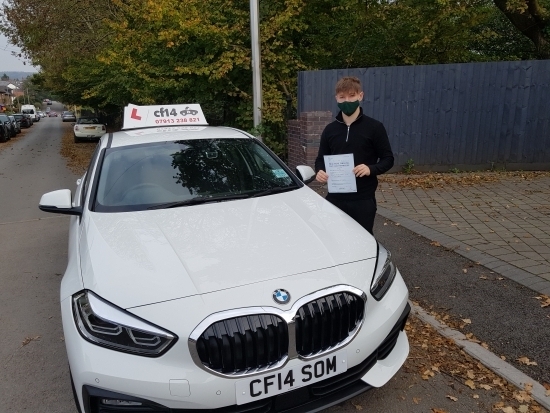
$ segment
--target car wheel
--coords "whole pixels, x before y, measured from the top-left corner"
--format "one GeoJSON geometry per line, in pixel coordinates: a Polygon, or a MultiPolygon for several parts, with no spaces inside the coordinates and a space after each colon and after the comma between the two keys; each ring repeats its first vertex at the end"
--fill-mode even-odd
{"type": "Polygon", "coordinates": [[[80,140],[75,134],[74,137],[74,141],[75,143],[79,143],[80,141],[80,140]]]}

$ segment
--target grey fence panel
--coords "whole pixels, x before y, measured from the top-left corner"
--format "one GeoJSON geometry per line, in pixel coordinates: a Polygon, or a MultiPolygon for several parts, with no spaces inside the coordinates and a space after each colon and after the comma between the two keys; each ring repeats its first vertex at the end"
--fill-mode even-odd
{"type": "Polygon", "coordinates": [[[445,170],[451,167],[487,167],[494,164],[528,168],[534,164],[538,167],[550,166],[550,60],[526,61],[367,68],[300,72],[298,76],[298,113],[313,111],[330,111],[336,116],[338,110],[334,97],[334,86],[338,79],[344,76],[356,76],[361,79],[365,93],[362,105],[365,114],[383,122],[388,132],[396,160],[396,165],[401,166],[412,158],[416,166],[424,166],[428,169],[445,170]]]}

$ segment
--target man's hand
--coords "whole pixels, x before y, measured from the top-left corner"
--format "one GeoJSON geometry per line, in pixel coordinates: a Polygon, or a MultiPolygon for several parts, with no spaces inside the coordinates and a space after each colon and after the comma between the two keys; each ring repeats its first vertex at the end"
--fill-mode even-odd
{"type": "Polygon", "coordinates": [[[357,178],[358,177],[369,176],[370,174],[370,169],[367,165],[363,164],[358,164],[360,165],[355,166],[353,170],[353,172],[357,178]]]}
{"type": "Polygon", "coordinates": [[[319,170],[316,175],[316,180],[321,183],[326,183],[328,180],[328,174],[326,174],[326,172],[322,170],[319,170]]]}

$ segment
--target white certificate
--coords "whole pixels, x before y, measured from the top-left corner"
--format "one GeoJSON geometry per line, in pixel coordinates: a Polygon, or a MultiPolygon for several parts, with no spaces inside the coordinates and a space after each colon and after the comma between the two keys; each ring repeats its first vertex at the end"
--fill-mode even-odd
{"type": "Polygon", "coordinates": [[[342,155],[328,155],[324,156],[326,172],[329,176],[328,181],[328,193],[344,193],[357,192],[356,179],[354,172],[353,174],[354,162],[353,154],[344,154],[342,155]]]}

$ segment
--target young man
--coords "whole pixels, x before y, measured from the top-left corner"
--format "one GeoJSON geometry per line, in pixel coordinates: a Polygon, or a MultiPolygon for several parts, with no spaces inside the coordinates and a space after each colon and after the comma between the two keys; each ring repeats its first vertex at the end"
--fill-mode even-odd
{"type": "Polygon", "coordinates": [[[376,208],[375,192],[378,185],[377,175],[387,172],[394,164],[393,154],[386,131],[382,123],[365,115],[359,105],[364,96],[360,80],[355,77],[344,77],[336,83],[336,98],[340,111],[333,122],[326,126],[321,136],[318,155],[315,162],[316,180],[321,183],[327,183],[329,179],[325,166],[324,155],[332,155],[353,154],[354,164],[353,172],[355,176],[357,192],[329,193],[326,199],[345,212],[372,234],[376,208]]]}

